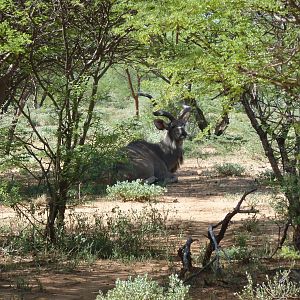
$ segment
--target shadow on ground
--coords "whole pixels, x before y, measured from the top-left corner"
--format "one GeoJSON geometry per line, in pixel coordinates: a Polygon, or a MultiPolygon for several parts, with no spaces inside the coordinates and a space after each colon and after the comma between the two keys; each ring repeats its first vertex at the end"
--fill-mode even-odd
{"type": "MultiPolygon", "coordinates": [[[[33,260],[25,261],[21,259],[14,258],[10,265],[2,263],[0,277],[0,299],[7,300],[31,299],[40,300],[66,300],[71,299],[94,300],[100,289],[105,292],[113,287],[117,278],[126,279],[130,276],[147,273],[155,279],[163,282],[170,273],[179,272],[181,265],[177,254],[177,250],[189,235],[200,240],[192,246],[192,252],[198,254],[208,241],[206,236],[209,224],[214,224],[222,220],[226,213],[230,211],[224,195],[242,195],[254,187],[258,187],[258,193],[264,193],[269,191],[266,187],[258,186],[253,177],[218,177],[211,174],[206,175],[204,166],[193,167],[191,165],[181,169],[179,173],[179,182],[168,186],[168,192],[166,198],[161,201],[161,205],[169,206],[178,210],[178,215],[170,223],[172,234],[177,237],[180,233],[182,237],[179,245],[174,246],[171,262],[164,260],[148,260],[144,262],[126,262],[107,260],[99,260],[90,266],[83,265],[70,272],[62,271],[63,267],[55,268],[33,260]]],[[[236,285],[211,287],[205,283],[205,285],[193,288],[192,299],[232,299],[236,285]],[[213,298],[205,298],[210,294],[213,298]]],[[[277,233],[277,229],[269,220],[265,219],[254,227],[255,232],[250,232],[253,245],[261,245],[264,241],[263,233],[271,237],[277,233]]],[[[236,243],[236,233],[242,231],[244,224],[241,220],[233,220],[223,241],[220,246],[230,246],[236,243]]],[[[100,202],[100,209],[107,209],[108,204],[104,203],[104,208],[100,202]]],[[[132,204],[136,207],[141,206],[140,202],[132,204]]],[[[90,212],[93,213],[94,207],[89,206],[90,212]]],[[[229,207],[234,207],[236,203],[231,202],[229,207]]]]}

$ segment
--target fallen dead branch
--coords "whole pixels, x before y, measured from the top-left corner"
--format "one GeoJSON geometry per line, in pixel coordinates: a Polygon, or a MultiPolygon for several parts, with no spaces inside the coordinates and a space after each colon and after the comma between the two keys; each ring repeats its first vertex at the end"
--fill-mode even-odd
{"type": "Polygon", "coordinates": [[[253,189],[244,193],[242,197],[235,207],[232,212],[227,213],[227,214],[224,219],[217,224],[215,225],[209,225],[208,230],[208,237],[210,241],[206,249],[203,259],[202,264],[203,266],[207,266],[210,262],[211,257],[212,253],[216,250],[216,257],[218,265],[219,265],[219,249],[220,251],[219,245],[221,241],[224,237],[227,229],[231,220],[236,214],[241,213],[245,213],[249,214],[252,213],[256,213],[260,212],[258,210],[253,208],[253,207],[249,209],[241,209],[241,205],[248,195],[252,193],[258,189],[256,188],[253,189]],[[217,227],[221,226],[220,230],[217,235],[214,233],[214,229],[219,228],[217,227]]]}
{"type": "Polygon", "coordinates": [[[208,264],[203,267],[198,271],[195,273],[191,275],[183,281],[183,283],[187,283],[191,281],[191,280],[199,275],[210,266],[214,263],[217,258],[217,256],[213,258],[208,264]]]}
{"type": "Polygon", "coordinates": [[[180,272],[179,278],[184,278],[185,275],[188,270],[189,272],[192,268],[191,248],[191,246],[194,241],[198,241],[198,239],[194,239],[190,237],[189,237],[184,245],[179,248],[178,251],[178,256],[180,257],[182,264],[182,268],[180,272]]]}
{"type": "Polygon", "coordinates": [[[281,249],[287,237],[288,230],[291,225],[291,220],[288,220],[284,227],[283,234],[281,238],[280,239],[281,227],[279,227],[278,239],[278,243],[277,246],[270,257],[271,259],[276,254],[279,249],[281,249]]]}

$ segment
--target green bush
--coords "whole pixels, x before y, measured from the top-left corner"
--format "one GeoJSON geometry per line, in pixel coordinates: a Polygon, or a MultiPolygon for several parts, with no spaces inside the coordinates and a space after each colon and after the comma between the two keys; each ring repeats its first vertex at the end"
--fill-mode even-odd
{"type": "Polygon", "coordinates": [[[242,166],[236,163],[223,163],[225,164],[220,164],[215,166],[216,171],[221,175],[226,176],[240,176],[245,172],[245,168],[242,166]]]}
{"type": "Polygon", "coordinates": [[[168,239],[169,234],[167,226],[166,226],[168,211],[163,211],[161,212],[156,208],[152,206],[147,206],[140,212],[133,210],[127,213],[123,212],[118,208],[113,209],[113,214],[108,217],[107,223],[110,240],[113,241],[113,245],[110,256],[118,258],[128,258],[149,257],[156,256],[160,253],[163,254],[162,247],[168,239]]]}
{"type": "Polygon", "coordinates": [[[273,170],[269,169],[267,169],[265,170],[259,174],[258,179],[261,183],[269,185],[274,185],[275,182],[276,184],[276,178],[274,173],[273,170]]]}
{"type": "Polygon", "coordinates": [[[226,259],[235,260],[244,262],[248,262],[254,259],[253,254],[253,249],[249,248],[251,247],[241,246],[233,246],[229,248],[225,250],[224,249],[226,259]]]}
{"type": "Polygon", "coordinates": [[[16,182],[10,181],[2,181],[0,184],[0,203],[1,203],[8,206],[13,206],[17,203],[21,201],[20,188],[17,184],[16,182]]]}
{"type": "Polygon", "coordinates": [[[100,129],[96,129],[92,142],[77,149],[73,154],[74,173],[77,172],[81,173],[80,180],[83,184],[81,190],[81,194],[96,194],[103,193],[107,184],[114,182],[117,171],[115,166],[121,162],[126,162],[127,160],[125,153],[123,153],[122,148],[133,140],[139,139],[143,137],[139,129],[141,126],[137,120],[133,119],[129,119],[113,126],[108,126],[99,121],[97,128],[102,128],[100,129]]]}
{"type": "Polygon", "coordinates": [[[43,231],[41,226],[35,226],[29,225],[23,228],[20,224],[16,224],[15,230],[18,230],[18,234],[15,234],[15,232],[9,232],[6,240],[2,242],[2,246],[6,251],[8,253],[15,254],[13,253],[22,254],[35,253],[39,252],[43,252],[46,247],[47,247],[47,243],[42,235],[43,231]]]}
{"type": "Polygon", "coordinates": [[[43,229],[40,225],[36,225],[27,222],[23,219],[15,220],[13,227],[6,228],[0,226],[0,232],[4,233],[0,242],[0,246],[7,255],[26,255],[34,252],[37,256],[52,255],[51,253],[58,253],[57,258],[64,257],[67,259],[75,259],[89,261],[99,258],[117,258],[128,259],[147,258],[160,255],[166,258],[169,249],[167,243],[170,234],[166,225],[168,215],[168,211],[160,211],[156,208],[152,206],[146,206],[140,211],[132,210],[128,212],[121,211],[118,207],[114,208],[110,214],[96,214],[92,216],[85,214],[72,213],[66,217],[66,228],[58,232],[58,236],[55,244],[49,245],[45,239],[43,233],[43,229]]]}
{"type": "Polygon", "coordinates": [[[166,188],[160,186],[154,185],[150,185],[146,183],[145,183],[140,179],[130,182],[126,181],[122,182],[118,182],[112,186],[108,186],[106,191],[110,199],[116,199],[124,201],[137,201],[142,202],[146,201],[155,200],[159,196],[163,195],[166,191],[166,188]]]}
{"type": "Polygon", "coordinates": [[[277,272],[275,276],[271,280],[267,275],[266,277],[267,281],[262,283],[263,284],[258,284],[254,286],[252,278],[250,274],[247,274],[248,283],[243,289],[241,293],[235,293],[239,300],[255,300],[253,299],[262,300],[287,299],[299,299],[300,289],[298,285],[290,280],[289,277],[290,271],[285,270],[287,271],[277,272]]]}
{"type": "Polygon", "coordinates": [[[97,296],[96,300],[145,300],[183,300],[188,299],[188,295],[189,287],[183,285],[183,281],[179,280],[177,276],[173,275],[169,276],[169,285],[167,289],[160,287],[158,283],[150,279],[146,276],[138,276],[134,279],[130,278],[126,281],[122,281],[118,279],[116,282],[116,287],[110,291],[105,295],[100,291],[98,296],[97,296]]]}
{"type": "Polygon", "coordinates": [[[285,259],[298,260],[300,259],[300,255],[299,251],[298,251],[291,247],[285,246],[284,245],[281,249],[280,253],[281,254],[279,255],[285,259]]]}

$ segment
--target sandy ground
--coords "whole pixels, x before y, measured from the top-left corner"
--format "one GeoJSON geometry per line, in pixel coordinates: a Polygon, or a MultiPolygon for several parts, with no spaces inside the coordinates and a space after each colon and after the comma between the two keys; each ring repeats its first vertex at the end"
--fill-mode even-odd
{"type": "MultiPolygon", "coordinates": [[[[274,214],[268,203],[270,192],[265,188],[258,185],[254,178],[268,167],[265,163],[239,159],[239,163],[245,167],[247,171],[243,177],[220,177],[216,175],[212,166],[225,160],[220,157],[215,157],[214,160],[205,161],[205,160],[188,159],[178,173],[180,182],[168,186],[167,194],[154,205],[160,210],[170,210],[169,221],[175,224],[183,234],[182,239],[192,236],[201,240],[193,245],[195,249],[204,245],[207,240],[205,236],[207,232],[208,225],[216,223],[223,219],[226,214],[233,209],[245,191],[251,190],[255,186],[259,190],[247,197],[248,204],[255,202],[260,211],[259,218],[264,219],[274,214]]],[[[142,262],[126,263],[118,261],[100,260],[90,266],[84,265],[71,272],[60,273],[54,270],[50,271],[39,266],[39,272],[35,272],[34,265],[28,260],[28,268],[24,267],[27,263],[15,257],[10,263],[15,266],[15,270],[5,271],[1,269],[0,278],[0,299],[55,299],[59,300],[68,299],[81,299],[88,300],[95,299],[99,289],[106,291],[114,286],[116,278],[126,279],[128,276],[147,273],[152,277],[158,280],[162,280],[169,274],[180,269],[180,262],[171,264],[165,261],[158,261],[154,260],[142,262]],[[16,283],[19,277],[26,278],[30,282],[31,290],[27,292],[20,292],[16,287],[16,283]],[[22,271],[18,271],[18,266],[22,263],[22,271]]],[[[81,213],[111,212],[113,208],[117,206],[122,210],[127,211],[132,209],[141,210],[146,204],[133,202],[117,202],[104,199],[97,200],[77,207],[75,211],[81,213]]],[[[207,286],[206,288],[200,287],[194,289],[192,295],[194,299],[232,299],[233,292],[226,287],[219,289],[207,286]]],[[[228,237],[224,241],[224,246],[233,243],[232,234],[234,228],[240,224],[241,220],[250,216],[243,214],[237,214],[233,220],[233,225],[228,232],[228,237]]],[[[14,216],[14,211],[0,206],[0,222],[5,223],[14,216]]],[[[276,236],[276,228],[269,228],[269,234],[276,236]]],[[[225,161],[237,161],[237,157],[233,157],[225,161]]]]}

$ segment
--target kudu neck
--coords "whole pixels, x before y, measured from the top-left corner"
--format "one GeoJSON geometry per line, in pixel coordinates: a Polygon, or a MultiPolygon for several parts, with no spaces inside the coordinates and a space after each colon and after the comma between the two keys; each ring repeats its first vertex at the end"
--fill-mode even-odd
{"type": "Polygon", "coordinates": [[[164,138],[159,142],[161,150],[162,148],[162,153],[163,159],[166,164],[169,171],[174,172],[175,172],[183,161],[183,157],[182,142],[184,141],[180,141],[176,142],[175,140],[172,140],[168,133],[167,133],[164,138]]]}
{"type": "Polygon", "coordinates": [[[177,160],[179,156],[182,156],[182,142],[184,141],[176,141],[170,137],[171,136],[167,133],[164,138],[159,142],[160,146],[163,150],[163,152],[169,156],[171,157],[168,159],[177,160]]]}
{"type": "Polygon", "coordinates": [[[167,132],[164,137],[160,142],[160,143],[163,147],[163,148],[169,152],[173,152],[177,150],[181,150],[182,148],[183,141],[176,141],[170,137],[170,136],[167,132]]]}

